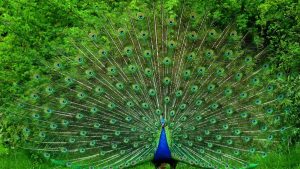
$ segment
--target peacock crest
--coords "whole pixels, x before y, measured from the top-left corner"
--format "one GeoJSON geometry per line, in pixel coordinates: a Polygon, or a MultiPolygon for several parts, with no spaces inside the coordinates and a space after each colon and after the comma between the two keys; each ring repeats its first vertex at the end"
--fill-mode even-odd
{"type": "Polygon", "coordinates": [[[140,9],[128,12],[126,18],[119,22],[115,22],[105,15],[101,16],[98,23],[87,23],[87,28],[82,28],[82,36],[66,41],[70,48],[58,49],[56,57],[44,61],[44,70],[34,73],[31,82],[35,87],[25,92],[23,100],[18,106],[19,112],[23,112],[25,118],[23,134],[27,141],[24,147],[36,151],[54,163],[72,168],[127,168],[148,161],[159,163],[177,161],[205,168],[246,168],[256,167],[255,163],[247,162],[247,157],[252,154],[266,156],[269,149],[276,147],[281,133],[287,128],[282,125],[282,115],[279,104],[285,96],[274,82],[284,79],[284,73],[273,74],[273,66],[265,62],[264,57],[268,55],[266,48],[258,48],[247,41],[248,33],[240,33],[236,28],[234,22],[223,25],[214,22],[204,13],[197,13],[190,4],[183,4],[170,12],[163,3],[144,4],[140,9]]]}

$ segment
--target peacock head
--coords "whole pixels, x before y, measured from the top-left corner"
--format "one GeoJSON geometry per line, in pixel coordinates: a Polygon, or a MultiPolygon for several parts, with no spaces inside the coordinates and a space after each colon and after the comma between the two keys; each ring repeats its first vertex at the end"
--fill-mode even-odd
{"type": "Polygon", "coordinates": [[[163,116],[161,114],[161,118],[160,121],[163,129],[165,126],[165,120],[163,116]]]}

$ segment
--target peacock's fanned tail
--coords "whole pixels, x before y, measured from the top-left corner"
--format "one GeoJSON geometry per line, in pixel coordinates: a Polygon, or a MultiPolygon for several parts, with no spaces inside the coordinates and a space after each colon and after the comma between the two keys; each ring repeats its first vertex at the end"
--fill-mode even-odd
{"type": "Polygon", "coordinates": [[[58,51],[56,57],[45,62],[45,70],[34,74],[32,82],[34,87],[26,92],[23,101],[19,106],[20,112],[24,112],[24,137],[28,140],[24,147],[37,151],[52,162],[73,168],[124,168],[154,159],[162,128],[160,119],[165,118],[166,136],[173,159],[200,167],[217,168],[235,168],[256,166],[247,160],[250,154],[259,154],[266,156],[268,150],[274,148],[280,138],[280,133],[286,129],[282,124],[283,113],[278,105],[285,98],[274,82],[285,77],[282,73],[276,75],[272,74],[272,65],[261,63],[261,58],[267,55],[264,49],[258,50],[243,40],[247,37],[236,32],[233,22],[224,27],[216,24],[203,14],[193,13],[188,5],[180,7],[172,13],[162,5],[145,5],[137,12],[132,12],[121,22],[114,22],[107,17],[101,16],[105,22],[96,24],[86,36],[67,42],[74,47],[58,51]]]}

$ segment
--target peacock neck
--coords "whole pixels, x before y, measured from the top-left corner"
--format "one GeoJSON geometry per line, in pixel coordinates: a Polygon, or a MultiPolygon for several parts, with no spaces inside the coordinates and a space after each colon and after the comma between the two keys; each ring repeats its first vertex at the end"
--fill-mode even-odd
{"type": "Polygon", "coordinates": [[[162,127],[162,129],[160,135],[159,143],[157,149],[155,153],[154,160],[157,161],[167,161],[171,160],[171,153],[169,148],[166,134],[165,127],[162,127]]]}

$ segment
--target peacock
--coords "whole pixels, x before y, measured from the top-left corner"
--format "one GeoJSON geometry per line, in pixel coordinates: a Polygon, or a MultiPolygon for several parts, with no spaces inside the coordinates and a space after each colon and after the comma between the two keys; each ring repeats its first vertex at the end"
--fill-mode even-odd
{"type": "Polygon", "coordinates": [[[101,22],[82,30],[83,36],[66,41],[71,47],[57,50],[55,57],[41,60],[44,66],[39,72],[34,72],[30,81],[33,87],[24,92],[24,96],[17,101],[18,115],[23,117],[23,126],[22,137],[26,140],[23,147],[39,154],[44,158],[60,166],[87,169],[101,168],[106,169],[128,168],[149,161],[157,168],[167,163],[174,169],[179,161],[201,168],[255,168],[258,164],[248,161],[250,155],[260,155],[265,158],[270,150],[275,149],[282,139],[282,133],[288,128],[284,126],[284,116],[280,104],[286,97],[276,82],[285,79],[284,72],[274,73],[275,66],[269,63],[267,57],[270,53],[266,47],[257,47],[250,42],[252,32],[245,33],[239,32],[234,21],[225,25],[212,21],[207,13],[200,13],[193,10],[193,6],[187,3],[183,3],[171,13],[164,3],[151,2],[134,11],[127,12],[127,18],[118,22],[105,15],[101,16],[101,22]]]}

